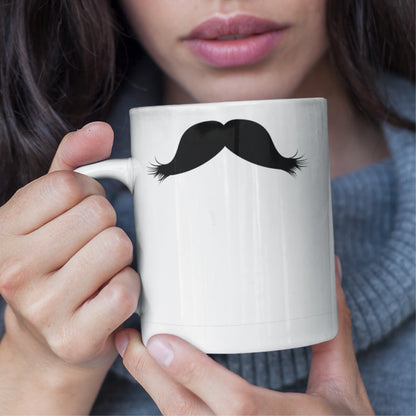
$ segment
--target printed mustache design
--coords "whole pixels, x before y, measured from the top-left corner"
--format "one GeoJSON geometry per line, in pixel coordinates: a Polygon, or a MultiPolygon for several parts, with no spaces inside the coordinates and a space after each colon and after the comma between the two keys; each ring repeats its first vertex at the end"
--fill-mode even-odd
{"type": "Polygon", "coordinates": [[[161,182],[170,176],[180,174],[196,168],[207,162],[215,156],[225,147],[242,159],[260,166],[283,170],[293,175],[305,165],[305,160],[295,156],[288,158],[282,156],[277,150],[267,130],[259,124],[253,121],[241,119],[229,120],[225,125],[217,121],[208,121],[199,123],[187,129],[181,139],[176,154],[170,163],[161,164],[157,161],[149,168],[149,172],[161,182]]]}

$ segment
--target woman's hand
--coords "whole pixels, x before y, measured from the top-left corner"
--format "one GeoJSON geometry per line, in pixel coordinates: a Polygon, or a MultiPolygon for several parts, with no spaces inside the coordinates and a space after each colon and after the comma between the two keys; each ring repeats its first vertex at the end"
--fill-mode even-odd
{"type": "MultiPolygon", "coordinates": [[[[132,243],[122,230],[115,227],[116,215],[99,183],[92,179],[72,171],[78,166],[108,157],[113,141],[113,131],[107,124],[98,122],[66,135],[58,149],[48,174],[20,189],[0,210],[0,292],[8,304],[5,315],[6,332],[0,344],[0,370],[8,391],[19,397],[15,404],[23,403],[22,397],[36,396],[28,408],[22,408],[23,413],[29,412],[47,413],[49,404],[62,400],[61,392],[70,396],[76,406],[76,399],[85,396],[85,406],[66,408],[67,413],[84,413],[89,411],[104,377],[117,355],[114,345],[114,331],[135,311],[140,291],[138,274],[129,267],[133,255],[132,243]],[[45,394],[46,407],[36,408],[45,394]]],[[[64,409],[62,402],[56,405],[64,409]]]]}
{"type": "Polygon", "coordinates": [[[306,394],[298,393],[282,393],[254,386],[226,369],[186,342],[172,335],[158,335],[151,338],[148,343],[147,349],[143,346],[138,333],[130,329],[120,331],[116,337],[117,348],[123,357],[124,364],[129,371],[151,396],[164,414],[251,414],[292,414],[343,414],[374,414],[359,372],[353,348],[351,332],[351,318],[340,283],[341,275],[339,260],[337,260],[337,293],[339,328],[338,334],[333,340],[312,346],[313,356],[306,394]]]}

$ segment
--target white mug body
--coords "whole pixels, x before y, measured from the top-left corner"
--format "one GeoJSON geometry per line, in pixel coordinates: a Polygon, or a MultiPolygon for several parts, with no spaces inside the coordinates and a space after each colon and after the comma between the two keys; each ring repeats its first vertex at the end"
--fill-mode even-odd
{"type": "Polygon", "coordinates": [[[170,333],[181,337],[207,353],[241,353],[293,348],[325,341],[334,337],[337,331],[333,236],[328,147],[326,101],[320,98],[309,99],[275,100],[147,107],[130,110],[135,213],[138,267],[142,283],[142,291],[138,311],[141,317],[143,342],[158,333],[170,333]],[[263,127],[270,136],[275,147],[284,158],[299,158],[299,168],[294,172],[259,165],[241,157],[226,146],[206,162],[192,169],[171,175],[162,180],[151,173],[155,164],[168,164],[175,156],[182,138],[187,130],[203,123],[214,121],[226,126],[233,120],[249,120],[263,127]]]}

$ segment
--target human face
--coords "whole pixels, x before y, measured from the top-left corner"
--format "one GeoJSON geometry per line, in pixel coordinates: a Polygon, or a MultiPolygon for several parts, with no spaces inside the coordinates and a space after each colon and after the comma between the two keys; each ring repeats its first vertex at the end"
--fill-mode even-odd
{"type": "Polygon", "coordinates": [[[131,25],[145,48],[166,75],[167,102],[199,102],[278,98],[289,98],[295,96],[306,82],[310,85],[310,77],[324,61],[328,47],[325,19],[326,0],[120,0],[131,25]],[[232,35],[245,36],[235,40],[232,35]]]}

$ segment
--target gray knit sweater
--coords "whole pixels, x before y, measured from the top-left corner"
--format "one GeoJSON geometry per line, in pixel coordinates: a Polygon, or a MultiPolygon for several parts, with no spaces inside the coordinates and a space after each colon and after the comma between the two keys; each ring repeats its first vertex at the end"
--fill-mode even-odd
{"type": "MultiPolygon", "coordinates": [[[[335,250],[340,257],[343,268],[343,286],[352,315],[354,343],[361,372],[376,414],[415,414],[415,175],[415,138],[413,133],[395,128],[386,124],[383,129],[391,154],[390,158],[371,166],[332,180],[335,250]]],[[[292,350],[252,354],[214,355],[214,359],[254,384],[282,391],[301,391],[305,389],[311,355],[309,347],[292,350]]],[[[160,96],[158,73],[148,61],[132,77],[119,92],[108,120],[116,131],[116,142],[112,157],[129,157],[129,132],[128,109],[136,106],[158,104],[160,96]]],[[[144,391],[131,377],[118,358],[106,379],[93,410],[97,414],[158,414],[158,409],[144,391]]],[[[414,86],[400,79],[389,75],[381,86],[392,106],[408,117],[414,118],[415,108],[414,86]]],[[[119,223],[134,241],[132,200],[127,190],[114,181],[104,181],[109,198],[118,212],[119,223]]],[[[127,322],[129,326],[139,327],[139,319],[135,316],[127,322]]],[[[4,302],[0,297],[0,307],[4,310],[4,302]]],[[[1,320],[0,335],[3,331],[3,324],[1,320]]]]}

